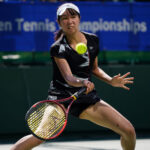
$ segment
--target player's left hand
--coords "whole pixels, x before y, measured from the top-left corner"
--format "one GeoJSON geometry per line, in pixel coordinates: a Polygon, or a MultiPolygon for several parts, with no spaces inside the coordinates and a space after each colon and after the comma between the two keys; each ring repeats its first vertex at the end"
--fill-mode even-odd
{"type": "Polygon", "coordinates": [[[129,90],[131,89],[127,87],[126,84],[133,84],[134,77],[126,77],[131,74],[130,73],[130,72],[127,73],[121,76],[120,73],[112,78],[111,83],[111,85],[115,87],[119,87],[123,88],[127,90],[129,90]]]}

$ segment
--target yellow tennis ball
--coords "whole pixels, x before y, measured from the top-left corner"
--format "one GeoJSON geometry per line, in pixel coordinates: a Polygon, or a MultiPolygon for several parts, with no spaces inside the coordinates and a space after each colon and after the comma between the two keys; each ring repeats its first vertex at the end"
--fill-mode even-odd
{"type": "Polygon", "coordinates": [[[75,48],[78,54],[82,55],[82,54],[86,53],[87,49],[87,48],[86,44],[82,43],[78,43],[76,46],[76,48],[75,48]]]}

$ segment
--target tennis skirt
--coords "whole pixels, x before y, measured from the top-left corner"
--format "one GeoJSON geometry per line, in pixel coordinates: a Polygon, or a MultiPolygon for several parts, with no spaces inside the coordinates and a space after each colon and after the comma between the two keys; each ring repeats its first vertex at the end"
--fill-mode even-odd
{"type": "MultiPolygon", "coordinates": [[[[100,98],[96,91],[97,90],[93,90],[93,91],[87,94],[84,94],[81,96],[75,101],[73,103],[70,109],[70,114],[71,114],[76,117],[80,117],[78,116],[87,108],[92,105],[93,105],[99,101],[100,101],[100,98]]],[[[71,96],[72,95],[68,93],[70,92],[58,91],[59,90],[55,91],[49,92],[48,98],[46,99],[51,100],[63,99],[71,96]]],[[[69,101],[61,102],[66,108],[67,108],[67,107],[70,103],[70,99],[69,101]]]]}

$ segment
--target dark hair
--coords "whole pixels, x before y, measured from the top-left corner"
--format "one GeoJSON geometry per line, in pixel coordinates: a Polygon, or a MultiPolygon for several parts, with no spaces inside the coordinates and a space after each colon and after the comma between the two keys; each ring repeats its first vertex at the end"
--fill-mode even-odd
{"type": "MultiPolygon", "coordinates": [[[[55,32],[55,38],[54,36],[55,41],[59,39],[63,33],[63,30],[61,29],[55,32]]],[[[77,11],[73,10],[75,9],[67,8],[67,10],[69,13],[70,14],[73,16],[74,15],[78,15],[80,19],[80,15],[77,11]]],[[[58,16],[58,20],[57,18],[58,22],[60,21],[60,17],[62,16],[58,16]]]]}
{"type": "Polygon", "coordinates": [[[54,39],[55,41],[59,39],[63,33],[63,31],[64,30],[60,29],[59,30],[55,32],[54,39]]]}

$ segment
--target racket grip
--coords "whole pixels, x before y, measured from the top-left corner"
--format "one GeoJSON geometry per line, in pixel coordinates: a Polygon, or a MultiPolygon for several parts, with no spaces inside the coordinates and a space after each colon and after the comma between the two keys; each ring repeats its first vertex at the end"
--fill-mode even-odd
{"type": "Polygon", "coordinates": [[[80,97],[86,90],[87,88],[86,87],[82,87],[80,90],[73,95],[74,99],[76,99],[80,97]]]}

